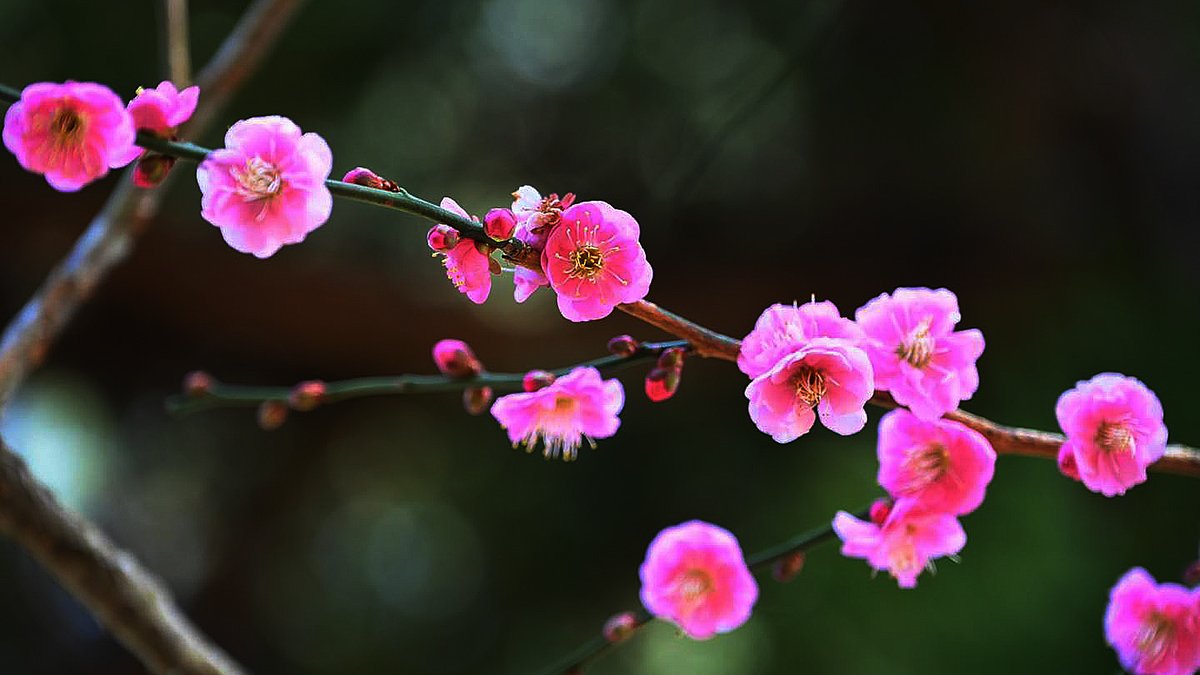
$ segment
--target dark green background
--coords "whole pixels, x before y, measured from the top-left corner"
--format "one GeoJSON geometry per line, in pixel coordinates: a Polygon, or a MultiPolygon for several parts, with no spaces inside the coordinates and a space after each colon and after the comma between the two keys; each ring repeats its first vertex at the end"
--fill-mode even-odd
{"type": "MultiPolygon", "coordinates": [[[[831,298],[845,313],[900,285],[948,286],[959,295],[965,326],[983,329],[982,387],[967,409],[1007,423],[1054,430],[1054,400],[1075,382],[1107,369],[1138,376],[1160,395],[1173,440],[1200,444],[1196,407],[1200,149],[1200,4],[1159,2],[719,2],[715,0],[527,0],[311,3],[220,122],[281,113],[330,141],[337,175],[364,164],[432,200],[451,193],[474,214],[504,203],[519,184],[609,201],[637,216],[656,276],[649,298],[732,336],[744,335],[767,304],[831,298]]],[[[279,432],[260,432],[249,410],[221,410],[173,420],[161,406],[186,371],[204,367],[225,380],[260,384],[432,370],[428,349],[440,337],[466,338],[493,371],[559,366],[599,355],[612,334],[660,335],[623,315],[581,326],[561,319],[548,292],[519,307],[502,279],[483,308],[455,293],[424,245],[425,222],[342,201],[323,228],[264,262],[231,250],[199,215],[198,187],[185,175],[135,253],[72,324],[1,427],[42,476],[168,581],[199,626],[255,673],[525,673],[540,667],[595,633],[607,615],[637,605],[637,567],[657,530],[696,517],[732,529],[748,551],[764,547],[875,497],[874,427],[847,439],[821,429],[785,447],[756,431],[745,413],[744,378],[730,363],[689,361],[678,396],[655,406],[641,395],[641,373],[629,372],[621,433],[569,465],[513,451],[491,418],[465,416],[455,394],[356,401],[293,417],[279,432]]],[[[753,620],[731,635],[695,644],[656,624],[595,666],[598,673],[1113,673],[1118,667],[1100,629],[1109,587],[1137,564],[1171,580],[1198,554],[1200,494],[1196,480],[1157,474],[1122,498],[1105,499],[1064,478],[1045,460],[1002,457],[985,505],[964,520],[969,539],[960,564],[944,561],[911,592],[825,546],[790,585],[765,580],[753,620]]],[[[0,0],[0,82],[103,81],[124,95],[160,80],[154,3],[0,0]]],[[[0,670],[6,673],[139,673],[141,668],[19,550],[0,543],[0,670]]],[[[82,230],[114,184],[111,178],[74,195],[59,195],[5,154],[0,164],[0,310],[11,317],[82,230]]],[[[193,1],[193,59],[203,64],[242,9],[242,2],[193,1]]]]}

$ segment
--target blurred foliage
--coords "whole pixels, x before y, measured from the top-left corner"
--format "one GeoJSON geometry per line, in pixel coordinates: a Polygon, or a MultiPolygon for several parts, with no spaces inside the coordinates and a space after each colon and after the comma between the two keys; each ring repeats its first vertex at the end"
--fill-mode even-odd
{"type": "MultiPolygon", "coordinates": [[[[363,164],[432,200],[450,193],[475,214],[504,203],[519,184],[610,201],[638,216],[656,276],[651,299],[719,330],[741,336],[769,302],[831,298],[846,312],[899,285],[949,286],[959,294],[966,325],[987,335],[980,390],[968,409],[1011,424],[1053,429],[1055,397],[1078,380],[1108,369],[1139,376],[1161,396],[1173,439],[1200,444],[1195,398],[1200,239],[1200,5],[1184,3],[735,2],[712,0],[515,0],[340,3],[312,0],[223,121],[281,113],[329,139],[338,173],[363,164]]],[[[234,253],[199,215],[195,182],[185,176],[138,250],[71,326],[2,426],[38,472],[167,580],[198,624],[255,673],[521,673],[533,671],[597,632],[606,616],[637,603],[637,566],[657,530],[693,517],[722,524],[754,551],[874,497],[873,430],[845,439],[819,430],[786,447],[755,431],[745,414],[744,379],[730,364],[690,361],[677,397],[652,406],[631,372],[621,434],[568,466],[512,450],[491,418],[466,418],[455,394],[351,402],[293,417],[279,432],[259,432],[250,411],[218,411],[172,420],[161,407],[184,373],[200,366],[229,381],[266,383],[433,370],[428,350],[439,337],[466,338],[492,370],[555,366],[597,356],[612,334],[657,335],[624,315],[582,326],[561,320],[548,293],[518,307],[503,280],[483,308],[454,293],[424,245],[424,222],[370,207],[339,203],[329,224],[265,262],[234,253]]],[[[1092,495],[1044,461],[1002,457],[985,506],[964,520],[970,538],[960,564],[945,562],[911,592],[824,547],[788,586],[766,581],[753,620],[734,634],[695,644],[656,624],[595,665],[600,673],[1008,673],[1113,672],[1118,666],[1100,631],[1109,586],[1133,564],[1171,580],[1198,554],[1200,493],[1194,480],[1157,474],[1119,500],[1092,495]]],[[[127,95],[159,79],[154,3],[0,0],[0,82],[99,80],[127,95]]],[[[6,673],[141,673],[140,667],[18,549],[0,544],[0,575],[9,591],[0,610],[0,670],[6,673]]],[[[0,310],[11,317],[103,202],[113,178],[75,195],[59,195],[11,161],[0,161],[0,310]]],[[[236,19],[244,2],[193,1],[193,61],[203,63],[236,19]]]]}

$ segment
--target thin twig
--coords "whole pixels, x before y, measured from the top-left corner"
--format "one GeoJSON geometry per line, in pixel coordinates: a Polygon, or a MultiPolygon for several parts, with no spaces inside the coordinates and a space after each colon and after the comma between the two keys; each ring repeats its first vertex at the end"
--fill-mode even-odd
{"type": "MultiPolygon", "coordinates": [[[[525,373],[497,373],[485,372],[471,377],[453,377],[441,375],[408,375],[358,378],[324,383],[324,391],[319,398],[320,405],[369,396],[459,391],[473,387],[490,387],[497,391],[519,391],[522,387],[525,373]]],[[[167,399],[167,409],[174,414],[185,414],[213,408],[236,407],[252,407],[268,401],[288,402],[295,389],[284,387],[263,387],[227,384],[214,381],[201,392],[177,395],[167,399]]],[[[687,347],[683,340],[657,343],[643,343],[630,356],[610,355],[549,371],[559,377],[579,367],[594,367],[604,373],[610,373],[656,359],[665,349],[687,347]]]]}
{"type": "Polygon", "coordinates": [[[49,489],[34,478],[23,461],[0,438],[0,531],[27,551],[47,569],[153,672],[194,675],[236,675],[243,672],[226,654],[207,640],[180,612],[162,582],[143,567],[133,556],[117,547],[97,527],[59,503],[49,489]]]}
{"type": "Polygon", "coordinates": [[[182,88],[190,85],[192,74],[190,51],[188,12],[188,0],[161,0],[160,10],[163,24],[160,34],[164,41],[163,54],[167,76],[177,87],[182,88]]]}
{"type": "MultiPolygon", "coordinates": [[[[798,553],[806,553],[812,549],[837,538],[830,522],[757,552],[746,558],[746,564],[752,571],[759,572],[766,570],[783,559],[798,553]]],[[[559,675],[582,672],[584,666],[619,643],[612,641],[602,634],[598,634],[543,671],[544,675],[559,675]]],[[[631,630],[635,630],[652,620],[652,616],[644,609],[640,609],[633,613],[631,630]]],[[[869,508],[863,508],[856,513],[856,517],[864,520],[868,517],[869,508]]]]}

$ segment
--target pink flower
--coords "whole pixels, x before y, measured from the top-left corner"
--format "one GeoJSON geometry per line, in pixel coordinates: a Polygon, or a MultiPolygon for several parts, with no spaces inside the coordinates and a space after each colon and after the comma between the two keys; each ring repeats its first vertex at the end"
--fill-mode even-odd
{"type": "Polygon", "coordinates": [[[513,393],[499,398],[491,408],[492,414],[506,431],[513,445],[524,444],[527,451],[532,451],[540,439],[543,445],[543,455],[547,458],[557,457],[561,453],[564,459],[569,461],[576,457],[578,448],[585,439],[594,448],[593,439],[612,437],[616,432],[620,423],[618,416],[624,404],[624,389],[617,379],[603,380],[595,367],[578,367],[547,386],[532,392],[513,393]]]}
{"type": "Polygon", "coordinates": [[[750,334],[743,340],[737,363],[742,372],[753,378],[771,369],[782,358],[804,346],[811,340],[818,337],[844,338],[854,347],[865,337],[862,331],[853,321],[843,318],[834,304],[828,301],[818,302],[812,301],[801,306],[774,304],[763,311],[750,334]]]}
{"type": "Polygon", "coordinates": [[[1116,651],[1123,667],[1135,675],[1188,675],[1200,668],[1200,589],[1188,590],[1180,585],[1168,583],[1158,584],[1143,568],[1133,568],[1122,577],[1112,589],[1104,620],[1106,640],[1116,651]]]}
{"type": "Polygon", "coordinates": [[[226,132],[224,148],[213,151],[198,168],[197,176],[202,195],[202,216],[220,229],[224,240],[236,250],[263,258],[271,256],[284,245],[302,242],[307,234],[326,222],[332,210],[332,196],[325,184],[332,167],[331,151],[325,141],[315,133],[303,133],[291,120],[277,115],[238,121],[226,132]]]}
{"type": "Polygon", "coordinates": [[[864,558],[876,570],[889,572],[903,589],[915,587],[917,577],[933,558],[956,555],[965,546],[966,535],[956,517],[948,513],[922,509],[915,499],[903,498],[896,501],[882,524],[862,521],[843,511],[837,512],[832,527],[843,543],[841,554],[850,557],[864,558]]]}
{"type": "MultiPolygon", "coordinates": [[[[512,211],[516,219],[516,228],[512,236],[541,253],[544,248],[548,232],[560,223],[563,210],[574,204],[575,194],[568,193],[560,199],[556,193],[543,198],[537,190],[527,184],[511,194],[514,198],[512,211]]],[[[517,303],[524,303],[538,288],[549,285],[549,281],[541,271],[533,270],[523,267],[515,267],[514,272],[514,297],[517,303]]]]}
{"type": "Polygon", "coordinates": [[[558,305],[563,316],[573,321],[587,321],[607,317],[616,305],[640,300],[647,294],[652,276],[652,270],[638,239],[640,232],[638,224],[630,214],[599,201],[577,203],[563,211],[560,224],[549,232],[542,256],[542,265],[551,286],[558,296],[558,305]]]}
{"type": "MultiPolygon", "coordinates": [[[[435,247],[435,232],[443,232],[450,227],[440,224],[431,229],[428,239],[431,247],[443,255],[443,263],[446,269],[447,276],[458,290],[476,304],[482,304],[489,296],[492,283],[490,250],[486,246],[464,237],[458,240],[448,249],[440,250],[435,247]]],[[[441,201],[440,206],[469,220],[472,218],[451,197],[444,197],[441,201]]],[[[454,238],[446,236],[438,239],[448,244],[454,238]]]]}
{"type": "Polygon", "coordinates": [[[789,442],[810,431],[818,414],[826,427],[841,435],[849,435],[862,429],[866,421],[865,405],[874,392],[871,367],[868,358],[862,350],[836,338],[814,338],[804,347],[781,359],[774,367],[755,378],[745,390],[751,418],[759,429],[781,443],[789,442]]]}
{"type": "Polygon", "coordinates": [[[50,185],[58,191],[72,192],[106,175],[109,169],[123,167],[131,161],[130,153],[135,137],[133,121],[119,97],[107,87],[94,83],[68,81],[64,84],[36,83],[25,87],[19,101],[10,106],[5,115],[2,137],[4,145],[14,154],[23,168],[34,173],[43,174],[50,185]]]}
{"type": "Polygon", "coordinates": [[[651,543],[639,572],[642,585],[640,593],[642,603],[653,616],[676,623],[690,638],[701,640],[736,629],[747,621],[758,596],[758,587],[748,568],[736,538],[727,530],[702,521],[695,520],[661,530],[651,543]]]}
{"type": "Polygon", "coordinates": [[[954,331],[955,324],[960,320],[957,298],[947,289],[899,288],[892,295],[882,294],[857,310],[855,318],[866,334],[864,345],[874,368],[877,388],[890,392],[897,402],[905,406],[922,419],[935,419],[955,409],[962,400],[969,399],[978,388],[979,380],[975,363],[984,350],[983,336],[979,330],[954,331]]]}
{"type": "Polygon", "coordinates": [[[923,421],[905,409],[897,409],[886,414],[880,421],[877,451],[880,463],[878,481],[893,497],[917,499],[925,509],[959,515],[971,512],[982,503],[986,487],[993,477],[996,454],[983,435],[957,422],[946,420],[923,421]]]}
{"type": "MultiPolygon", "coordinates": [[[[136,97],[128,104],[127,109],[132,117],[135,129],[149,131],[164,137],[173,138],[177,128],[188,120],[194,112],[198,101],[199,87],[191,86],[179,92],[171,81],[163,81],[154,89],[139,88],[136,97]]],[[[138,157],[143,153],[141,148],[133,146],[127,155],[129,162],[138,157]]]]}
{"type": "Polygon", "coordinates": [[[1072,452],[1081,482],[1089,489],[1107,496],[1124,494],[1125,490],[1146,480],[1146,467],[1164,455],[1167,436],[1161,404],[1153,392],[1137,379],[1113,373],[1102,373],[1062,394],[1056,404],[1056,416],[1067,437],[1061,452],[1072,452]]]}

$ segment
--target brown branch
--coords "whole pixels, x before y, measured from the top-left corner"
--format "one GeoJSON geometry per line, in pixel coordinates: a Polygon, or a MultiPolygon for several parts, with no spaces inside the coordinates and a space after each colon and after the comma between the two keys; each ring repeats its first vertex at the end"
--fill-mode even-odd
{"type": "MultiPolygon", "coordinates": [[[[621,310],[674,336],[689,341],[699,355],[736,362],[740,347],[740,341],[713,331],[647,301],[643,300],[618,306],[621,310]]],[[[998,454],[1024,455],[1056,461],[1059,449],[1065,438],[1060,434],[1003,425],[962,410],[955,410],[944,417],[959,422],[983,434],[998,454]]],[[[1150,466],[1151,470],[1200,478],[1200,450],[1182,445],[1169,445],[1163,457],[1150,466]]],[[[900,407],[888,392],[879,391],[870,399],[872,404],[887,408],[900,407]]]]}
{"type": "MultiPolygon", "coordinates": [[[[0,337],[0,410],[4,407],[28,374],[45,356],[51,344],[80,306],[113,268],[127,257],[136,238],[157,212],[167,184],[150,191],[134,188],[130,177],[131,167],[65,259],[61,261],[0,337]]],[[[236,89],[259,62],[299,4],[299,0],[256,0],[198,78],[202,93],[200,104],[184,132],[185,137],[198,134],[205,130],[236,89]]]]}
{"type": "Polygon", "coordinates": [[[162,28],[160,33],[164,41],[163,54],[165,65],[164,70],[168,77],[178,88],[189,86],[192,75],[190,51],[188,12],[188,0],[161,0],[162,28]]]}
{"type": "Polygon", "coordinates": [[[25,549],[106,626],[153,672],[195,675],[234,675],[244,672],[191,625],[179,610],[161,581],[139,564],[133,556],[117,547],[97,527],[59,503],[49,489],[34,478],[23,461],[0,438],[0,531],[25,549]]]}

